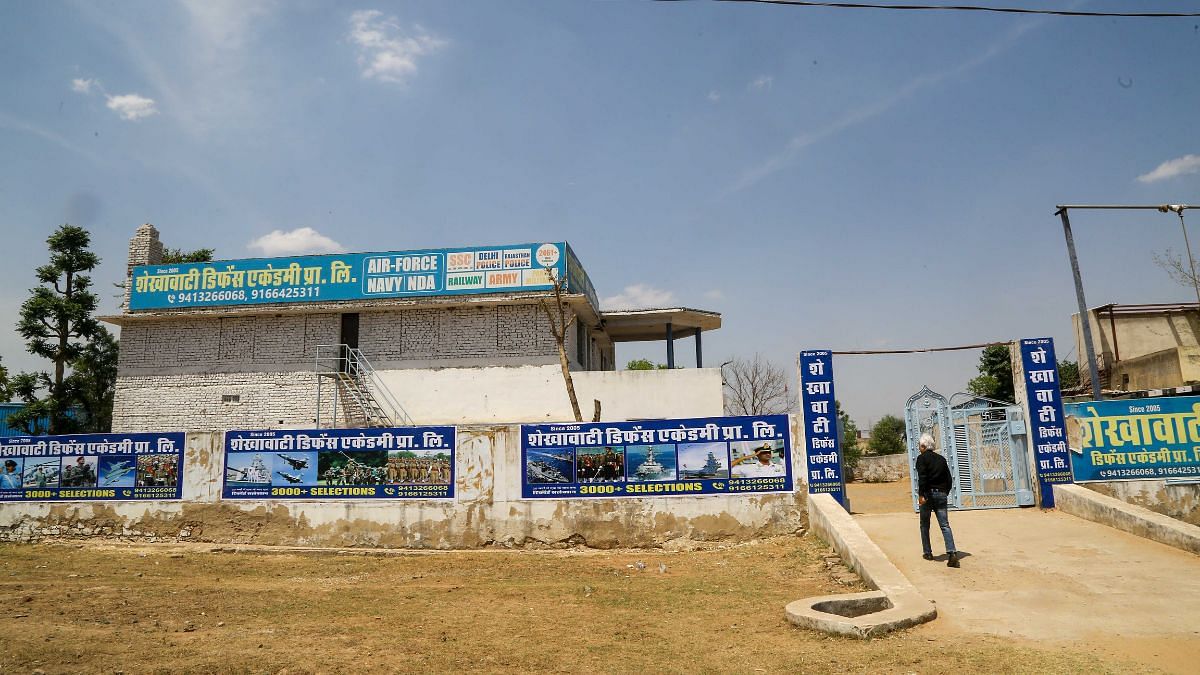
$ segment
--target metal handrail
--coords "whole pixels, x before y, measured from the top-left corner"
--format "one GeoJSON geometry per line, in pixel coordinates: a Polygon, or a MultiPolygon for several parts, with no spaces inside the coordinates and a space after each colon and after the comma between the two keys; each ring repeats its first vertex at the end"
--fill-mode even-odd
{"type": "Polygon", "coordinates": [[[366,373],[366,381],[372,394],[383,399],[383,403],[387,405],[400,422],[406,425],[413,425],[412,419],[405,409],[393,395],[390,390],[384,383],[373,366],[360,349],[356,348],[349,348],[350,353],[360,366],[362,372],[366,373]]]}
{"type": "Polygon", "coordinates": [[[361,350],[345,344],[317,345],[314,369],[319,377],[334,375],[346,385],[346,391],[359,407],[370,424],[377,408],[384,417],[384,422],[391,424],[394,418],[402,424],[413,425],[412,418],[394,396],[361,350]]]}

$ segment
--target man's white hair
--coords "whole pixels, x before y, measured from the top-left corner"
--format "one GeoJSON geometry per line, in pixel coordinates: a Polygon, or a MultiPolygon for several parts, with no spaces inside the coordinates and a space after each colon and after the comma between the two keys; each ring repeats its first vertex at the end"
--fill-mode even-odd
{"type": "Polygon", "coordinates": [[[925,433],[920,436],[919,443],[919,447],[923,448],[927,448],[931,450],[935,448],[936,444],[934,439],[931,434],[925,433]]]}

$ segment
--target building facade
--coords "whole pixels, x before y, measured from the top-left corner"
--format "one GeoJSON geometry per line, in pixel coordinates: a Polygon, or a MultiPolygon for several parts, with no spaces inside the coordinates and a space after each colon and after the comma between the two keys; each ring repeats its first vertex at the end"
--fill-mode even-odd
{"type": "MultiPolygon", "coordinates": [[[[195,291],[238,267],[279,273],[291,266],[295,275],[315,258],[215,262],[174,267],[162,265],[163,246],[157,230],[150,224],[140,226],[130,243],[126,299],[122,314],[102,318],[121,327],[119,372],[114,410],[114,431],[310,428],[319,425],[355,426],[364,424],[338,373],[347,369],[337,345],[358,349],[376,386],[389,391],[383,406],[393,422],[442,423],[527,422],[572,419],[564,388],[557,344],[546,309],[553,309],[553,289],[537,283],[536,253],[557,245],[565,259],[559,266],[570,282],[563,290],[566,353],[586,419],[591,417],[593,397],[629,418],[721,414],[720,374],[716,369],[675,371],[651,378],[615,373],[615,343],[586,274],[567,244],[515,248],[496,247],[497,252],[510,251],[535,290],[495,288],[438,293],[480,278],[468,272],[432,279],[433,292],[339,299],[246,303],[217,301],[195,304],[195,291]],[[327,360],[317,358],[323,346],[327,360]]],[[[699,332],[720,326],[719,314],[694,310],[658,310],[658,329],[628,339],[652,339],[663,334],[696,335],[699,361],[699,332]]],[[[413,275],[387,274],[402,254],[349,254],[367,257],[352,273],[363,277],[362,285],[346,276],[345,288],[356,296],[413,275]]],[[[442,266],[472,252],[441,252],[408,257],[442,266]]],[[[618,331],[634,320],[621,313],[611,319],[618,331]]],[[[338,260],[329,263],[335,271],[351,268],[338,260]]],[[[474,253],[480,265],[491,250],[474,253]]],[[[311,279],[325,282],[316,271],[311,279]]],[[[260,293],[283,294],[266,288],[260,293]]]]}

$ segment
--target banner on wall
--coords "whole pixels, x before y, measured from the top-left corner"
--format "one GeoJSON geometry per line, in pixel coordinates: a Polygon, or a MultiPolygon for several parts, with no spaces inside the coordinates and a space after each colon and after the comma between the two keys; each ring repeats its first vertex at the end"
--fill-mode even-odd
{"type": "Polygon", "coordinates": [[[97,500],[150,500],[179,499],[182,495],[183,454],[185,442],[183,433],[136,433],[132,434],[89,434],[46,436],[21,436],[0,438],[0,501],[97,500]]]}
{"type": "Polygon", "coordinates": [[[786,415],[723,417],[625,422],[522,425],[523,498],[636,497],[725,494],[765,492],[787,492],[793,489],[788,419],[786,415]]]}
{"type": "Polygon", "coordinates": [[[352,499],[375,498],[421,499],[453,498],[454,494],[454,453],[457,430],[449,426],[300,430],[270,430],[230,431],[225,434],[225,472],[222,495],[226,499],[352,499]]]}
{"type": "Polygon", "coordinates": [[[1072,473],[1076,482],[1140,480],[1172,478],[1200,479],[1200,397],[1162,397],[1126,400],[1092,401],[1065,405],[1067,435],[1071,453],[1072,473]]]}
{"type": "Polygon", "coordinates": [[[829,493],[848,510],[849,506],[846,498],[835,396],[833,384],[832,353],[828,350],[809,350],[801,352],[799,361],[804,431],[806,445],[808,490],[810,494],[829,493]]]}
{"type": "Polygon", "coordinates": [[[1021,339],[1020,346],[1026,396],[1030,415],[1029,426],[1030,440],[1034,449],[1034,462],[1039,484],[1042,508],[1052,508],[1054,504],[1052,485],[1072,482],[1070,454],[1067,443],[1064,412],[1059,383],[1053,340],[1049,338],[1021,339]]]}
{"type": "Polygon", "coordinates": [[[376,253],[357,253],[139,266],[133,269],[130,293],[130,310],[282,303],[339,301],[546,290],[552,287],[551,272],[559,279],[566,275],[568,292],[585,294],[593,304],[597,304],[594,288],[569,246],[565,242],[376,253]]]}

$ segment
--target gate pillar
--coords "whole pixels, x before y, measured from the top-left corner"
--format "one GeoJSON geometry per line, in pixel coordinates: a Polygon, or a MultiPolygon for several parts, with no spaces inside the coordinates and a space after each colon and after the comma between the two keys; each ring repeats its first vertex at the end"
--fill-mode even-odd
{"type": "Polygon", "coordinates": [[[1049,338],[1028,338],[1013,343],[1010,349],[1015,395],[1024,412],[1028,425],[1028,462],[1037,478],[1038,488],[1035,492],[1041,508],[1054,508],[1053,485],[1073,482],[1070,465],[1070,452],[1066,441],[1065,422],[1053,340],[1049,338]]]}

